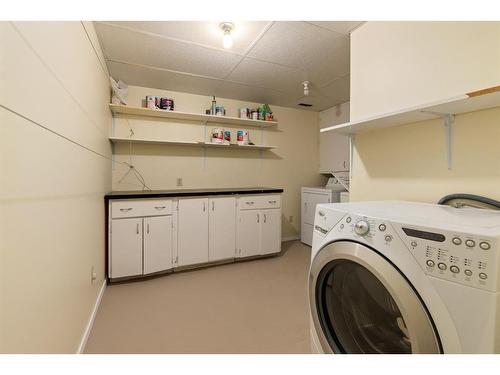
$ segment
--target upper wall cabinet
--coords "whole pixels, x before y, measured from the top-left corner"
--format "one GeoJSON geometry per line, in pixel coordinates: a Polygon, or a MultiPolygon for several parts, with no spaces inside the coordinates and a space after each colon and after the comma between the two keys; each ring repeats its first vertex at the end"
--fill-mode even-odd
{"type": "MultiPolygon", "coordinates": [[[[334,132],[321,132],[319,139],[320,161],[320,173],[326,173],[344,171],[349,170],[349,140],[348,136],[334,132]]],[[[349,120],[349,101],[326,110],[320,112],[320,129],[348,122],[349,120]]]]}
{"type": "Polygon", "coordinates": [[[351,34],[351,99],[350,122],[421,106],[426,103],[438,103],[444,99],[453,97],[495,86],[500,85],[500,22],[367,22],[351,34]]]}

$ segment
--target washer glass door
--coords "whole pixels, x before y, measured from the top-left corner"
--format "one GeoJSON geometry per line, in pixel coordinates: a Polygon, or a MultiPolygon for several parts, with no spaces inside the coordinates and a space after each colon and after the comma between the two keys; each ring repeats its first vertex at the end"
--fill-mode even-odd
{"type": "Polygon", "coordinates": [[[418,296],[408,282],[393,265],[375,251],[363,245],[349,242],[337,242],[329,245],[320,251],[314,260],[311,270],[311,276],[315,285],[311,293],[315,303],[312,307],[313,319],[324,350],[340,353],[439,353],[439,343],[426,309],[418,296]]]}

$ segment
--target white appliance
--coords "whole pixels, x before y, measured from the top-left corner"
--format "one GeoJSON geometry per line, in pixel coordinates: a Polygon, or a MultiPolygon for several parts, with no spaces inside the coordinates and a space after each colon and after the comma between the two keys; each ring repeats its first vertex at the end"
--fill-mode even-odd
{"type": "Polygon", "coordinates": [[[356,202],[357,203],[319,204],[316,209],[309,283],[311,318],[311,339],[314,352],[333,353],[500,353],[500,299],[499,291],[500,211],[469,208],[459,209],[447,206],[407,202],[356,202]]]}
{"type": "MultiPolygon", "coordinates": [[[[324,203],[340,202],[340,193],[338,190],[338,186],[332,186],[322,187],[302,187],[301,192],[301,242],[311,246],[313,233],[314,217],[317,204],[324,203]]],[[[342,188],[340,184],[340,188],[342,188]]]]}

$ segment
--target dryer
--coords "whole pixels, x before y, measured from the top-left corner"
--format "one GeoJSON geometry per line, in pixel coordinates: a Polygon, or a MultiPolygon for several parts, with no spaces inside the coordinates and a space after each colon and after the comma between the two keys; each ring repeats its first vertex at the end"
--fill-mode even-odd
{"type": "Polygon", "coordinates": [[[309,295],[311,318],[311,340],[314,352],[331,353],[500,353],[500,299],[499,290],[500,212],[470,208],[460,209],[447,206],[409,202],[357,202],[355,203],[319,204],[316,208],[309,282],[309,295]]]}

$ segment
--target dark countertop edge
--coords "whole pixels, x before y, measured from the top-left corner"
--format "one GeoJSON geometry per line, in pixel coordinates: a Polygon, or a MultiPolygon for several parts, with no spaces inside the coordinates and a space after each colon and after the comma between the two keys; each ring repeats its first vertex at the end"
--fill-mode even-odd
{"type": "Polygon", "coordinates": [[[109,193],[104,196],[105,200],[118,199],[156,198],[175,197],[213,196],[220,195],[246,195],[255,194],[278,193],[283,193],[285,189],[277,188],[236,188],[234,189],[224,189],[188,190],[156,191],[124,191],[122,192],[118,191],[109,193]]]}

